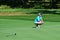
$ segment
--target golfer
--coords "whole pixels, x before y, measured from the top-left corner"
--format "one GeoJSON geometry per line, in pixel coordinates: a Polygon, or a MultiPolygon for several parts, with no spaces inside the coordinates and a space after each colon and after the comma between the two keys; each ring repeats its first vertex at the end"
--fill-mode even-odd
{"type": "Polygon", "coordinates": [[[35,28],[39,28],[41,26],[38,26],[44,23],[42,17],[41,13],[38,13],[38,15],[34,20],[35,28]]]}

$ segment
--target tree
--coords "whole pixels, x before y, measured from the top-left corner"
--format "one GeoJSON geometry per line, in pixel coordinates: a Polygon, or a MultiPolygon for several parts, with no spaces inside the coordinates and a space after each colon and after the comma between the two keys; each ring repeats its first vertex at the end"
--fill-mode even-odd
{"type": "Polygon", "coordinates": [[[58,5],[56,5],[58,1],[56,0],[51,0],[50,2],[50,6],[51,8],[55,8],[56,10],[57,6],[58,5]]]}

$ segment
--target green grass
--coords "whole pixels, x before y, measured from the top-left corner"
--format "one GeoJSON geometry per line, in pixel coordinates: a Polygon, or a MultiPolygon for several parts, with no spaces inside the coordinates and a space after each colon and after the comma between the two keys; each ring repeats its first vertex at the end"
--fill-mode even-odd
{"type": "MultiPolygon", "coordinates": [[[[38,14],[28,14],[26,15],[13,16],[0,16],[0,19],[11,19],[18,20],[22,20],[33,21],[34,19],[37,15],[38,14]]],[[[60,22],[60,15],[56,14],[45,14],[41,15],[43,16],[43,18],[44,21],[55,22],[60,22]]]]}
{"type": "Polygon", "coordinates": [[[40,9],[23,9],[17,8],[15,9],[0,9],[0,12],[23,12],[28,13],[32,12],[36,12],[40,9]]]}
{"type": "Polygon", "coordinates": [[[31,28],[35,26],[34,25],[33,21],[22,20],[18,20],[14,19],[15,20],[11,19],[0,19],[0,40],[60,40],[60,22],[49,22],[45,21],[43,25],[40,26],[42,27],[37,29],[31,28]],[[18,34],[15,36],[14,33],[18,34]]]}
{"type": "MultiPolygon", "coordinates": [[[[34,27],[34,25],[33,21],[36,16],[38,15],[35,14],[27,14],[27,15],[13,16],[0,16],[0,40],[60,40],[60,15],[52,14],[43,14],[44,24],[40,26],[42,27],[37,29],[32,28],[34,27]],[[14,35],[15,32],[17,35],[14,35]]],[[[26,10],[26,12],[27,12],[27,11],[26,10]]]]}
{"type": "MultiPolygon", "coordinates": [[[[48,11],[52,12],[50,11],[56,11],[58,13],[59,12],[60,14],[60,9],[27,9],[15,8],[16,9],[9,8],[3,9],[5,8],[0,8],[0,12],[23,12],[28,13],[35,12],[39,12],[48,11]]],[[[48,12],[46,12],[46,13],[47,13],[48,12]]]]}

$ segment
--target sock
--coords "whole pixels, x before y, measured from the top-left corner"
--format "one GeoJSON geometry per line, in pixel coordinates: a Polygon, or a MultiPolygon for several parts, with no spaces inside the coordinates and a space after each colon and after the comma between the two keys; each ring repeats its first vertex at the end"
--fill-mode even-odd
{"type": "Polygon", "coordinates": [[[39,28],[42,26],[38,25],[39,28]]]}

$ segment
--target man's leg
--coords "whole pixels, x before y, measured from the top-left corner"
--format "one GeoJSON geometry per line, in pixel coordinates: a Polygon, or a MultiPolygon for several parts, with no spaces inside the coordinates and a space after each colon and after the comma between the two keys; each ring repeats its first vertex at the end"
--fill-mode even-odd
{"type": "Polygon", "coordinates": [[[38,28],[38,24],[36,24],[36,28],[38,28]]]}
{"type": "Polygon", "coordinates": [[[44,23],[41,21],[37,23],[39,28],[41,28],[41,25],[44,23]]]}
{"type": "Polygon", "coordinates": [[[42,21],[35,23],[35,27],[33,28],[40,28],[43,23],[42,22],[42,21]]]}

